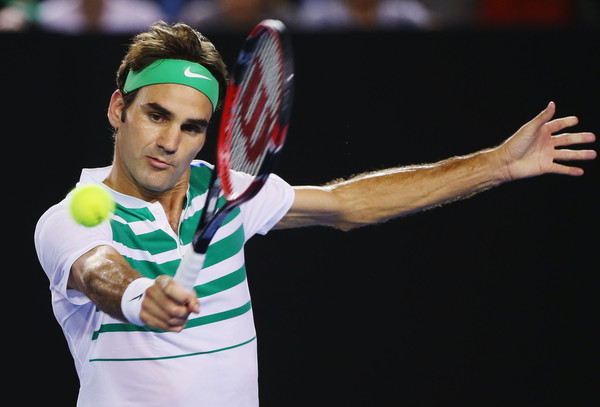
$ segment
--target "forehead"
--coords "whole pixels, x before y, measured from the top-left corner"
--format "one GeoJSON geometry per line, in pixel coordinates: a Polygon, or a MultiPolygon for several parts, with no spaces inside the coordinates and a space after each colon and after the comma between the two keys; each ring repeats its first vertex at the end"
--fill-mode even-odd
{"type": "Polygon", "coordinates": [[[181,116],[185,118],[200,119],[209,121],[212,115],[212,104],[206,95],[199,91],[191,87],[178,84],[156,84],[143,87],[139,91],[136,98],[136,103],[140,105],[152,103],[157,103],[164,107],[176,116],[181,116]]]}

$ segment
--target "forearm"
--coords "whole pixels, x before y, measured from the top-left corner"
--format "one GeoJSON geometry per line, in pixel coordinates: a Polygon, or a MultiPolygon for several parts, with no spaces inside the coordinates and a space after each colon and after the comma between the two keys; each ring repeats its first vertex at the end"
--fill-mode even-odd
{"type": "Polygon", "coordinates": [[[133,270],[125,260],[113,249],[106,246],[98,246],[79,258],[72,266],[69,281],[69,287],[80,291],[93,301],[99,309],[114,317],[125,321],[121,308],[121,299],[124,291],[131,282],[141,276],[137,271],[133,270]]]}
{"type": "Polygon", "coordinates": [[[142,275],[131,267],[123,257],[113,248],[109,246],[98,246],[76,260],[72,266],[68,284],[69,288],[76,289],[86,295],[102,311],[118,319],[138,325],[144,325],[169,331],[180,332],[185,326],[190,312],[199,313],[199,305],[195,290],[190,292],[177,285],[172,278],[162,274],[154,280],[146,279],[141,279],[142,275]]]}
{"type": "Polygon", "coordinates": [[[441,205],[445,203],[465,198],[484,190],[500,184],[503,180],[502,168],[494,154],[494,150],[489,149],[465,156],[455,157],[432,164],[410,166],[368,174],[346,181],[332,185],[333,192],[340,196],[346,207],[345,216],[350,218],[351,222],[360,225],[381,222],[402,215],[441,205]]]}
{"type": "Polygon", "coordinates": [[[495,149],[488,149],[470,155],[455,157],[432,164],[418,165],[389,169],[360,175],[347,180],[337,181],[323,187],[299,187],[295,190],[297,198],[291,211],[278,226],[282,228],[315,225],[327,225],[346,230],[370,224],[380,223],[390,219],[467,197],[499,184],[505,180],[505,171],[495,149]]]}

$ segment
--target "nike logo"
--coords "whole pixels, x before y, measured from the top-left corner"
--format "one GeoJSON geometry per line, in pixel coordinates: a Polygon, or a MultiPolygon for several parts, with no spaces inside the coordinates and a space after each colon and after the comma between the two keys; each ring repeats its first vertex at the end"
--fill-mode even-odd
{"type": "Polygon", "coordinates": [[[191,66],[190,66],[184,71],[184,75],[191,78],[198,78],[203,79],[210,80],[212,79],[208,77],[200,74],[194,73],[190,71],[191,66]]]}
{"type": "Polygon", "coordinates": [[[145,293],[143,293],[139,295],[130,299],[129,302],[130,302],[141,299],[144,294],[145,293]]]}

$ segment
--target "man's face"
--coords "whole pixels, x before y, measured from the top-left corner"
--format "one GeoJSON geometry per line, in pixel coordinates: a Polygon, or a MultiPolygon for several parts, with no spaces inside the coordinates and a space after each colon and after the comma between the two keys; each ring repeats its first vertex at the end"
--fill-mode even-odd
{"type": "Polygon", "coordinates": [[[176,187],[187,188],[190,164],[205,143],[207,127],[212,115],[212,105],[205,95],[191,87],[175,84],[158,84],[141,88],[132,103],[125,112],[125,121],[121,122],[122,96],[115,92],[109,110],[109,118],[113,126],[119,128],[116,137],[114,166],[117,174],[114,187],[121,192],[144,198],[160,195],[176,187]]]}

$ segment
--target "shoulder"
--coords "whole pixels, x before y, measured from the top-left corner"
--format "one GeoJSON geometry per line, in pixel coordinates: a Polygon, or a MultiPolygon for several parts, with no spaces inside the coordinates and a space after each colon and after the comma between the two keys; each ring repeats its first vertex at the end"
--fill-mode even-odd
{"type": "Polygon", "coordinates": [[[43,241],[49,241],[54,245],[71,240],[78,240],[83,241],[89,239],[95,240],[100,239],[104,240],[110,237],[110,222],[106,221],[95,227],[87,227],[79,224],[74,220],[69,211],[68,204],[68,198],[64,200],[48,209],[39,219],[36,225],[34,236],[36,247],[42,246],[43,241]]]}
{"type": "Polygon", "coordinates": [[[82,304],[89,301],[86,296],[78,295],[76,291],[68,289],[68,280],[72,264],[81,256],[97,246],[106,245],[112,245],[112,233],[110,222],[106,221],[95,227],[85,227],[75,222],[68,211],[68,199],[64,200],[48,209],[40,218],[36,226],[34,236],[35,247],[40,264],[49,279],[51,291],[60,293],[60,297],[64,298],[75,304],[82,304]]]}

